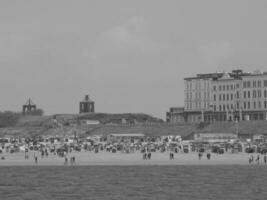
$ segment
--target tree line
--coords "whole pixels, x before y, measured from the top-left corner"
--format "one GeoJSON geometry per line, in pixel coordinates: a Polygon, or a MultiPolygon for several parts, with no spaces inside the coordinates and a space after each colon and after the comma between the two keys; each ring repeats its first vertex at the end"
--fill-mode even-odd
{"type": "MultiPolygon", "coordinates": [[[[1,112],[0,110],[0,127],[8,127],[15,126],[17,123],[20,117],[24,115],[23,114],[19,112],[15,112],[9,111],[1,112]]],[[[37,110],[30,111],[26,113],[26,115],[41,116],[45,113],[44,112],[42,109],[35,109],[37,110]]]]}

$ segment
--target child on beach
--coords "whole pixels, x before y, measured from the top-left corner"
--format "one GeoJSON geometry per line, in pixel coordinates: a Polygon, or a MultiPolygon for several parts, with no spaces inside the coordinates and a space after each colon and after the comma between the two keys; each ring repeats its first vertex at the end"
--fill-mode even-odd
{"type": "Polygon", "coordinates": [[[200,161],[202,157],[202,153],[200,151],[198,154],[199,159],[200,161]]]}
{"type": "Polygon", "coordinates": [[[38,162],[38,157],[34,152],[34,156],[35,164],[39,163],[38,162]]]}
{"type": "Polygon", "coordinates": [[[170,160],[173,160],[174,158],[174,153],[172,152],[170,152],[170,160]]]}
{"type": "Polygon", "coordinates": [[[65,156],[65,162],[64,163],[65,165],[68,164],[68,158],[69,157],[65,156]]]}
{"type": "Polygon", "coordinates": [[[209,153],[207,153],[207,159],[210,160],[211,154],[209,153]]]}
{"type": "Polygon", "coordinates": [[[260,164],[260,156],[258,155],[255,161],[258,163],[256,164],[260,164]]]}

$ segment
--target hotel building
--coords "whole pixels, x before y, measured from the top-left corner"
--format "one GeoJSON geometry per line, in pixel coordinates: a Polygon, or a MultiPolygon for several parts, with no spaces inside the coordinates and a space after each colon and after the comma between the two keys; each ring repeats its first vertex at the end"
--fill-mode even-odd
{"type": "Polygon", "coordinates": [[[175,123],[181,122],[189,123],[210,122],[219,121],[252,120],[267,120],[267,73],[245,73],[241,70],[234,70],[230,73],[221,73],[199,74],[195,77],[189,77],[184,79],[184,112],[180,112],[169,114],[168,121],[175,123]]]}

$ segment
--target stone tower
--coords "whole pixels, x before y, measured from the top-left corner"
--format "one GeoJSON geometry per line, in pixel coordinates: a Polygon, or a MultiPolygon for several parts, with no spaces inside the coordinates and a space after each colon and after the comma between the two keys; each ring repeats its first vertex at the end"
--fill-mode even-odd
{"type": "Polygon", "coordinates": [[[89,96],[90,95],[85,95],[84,101],[83,99],[79,104],[79,113],[94,113],[95,111],[95,105],[94,101],[91,100],[89,96]]]}

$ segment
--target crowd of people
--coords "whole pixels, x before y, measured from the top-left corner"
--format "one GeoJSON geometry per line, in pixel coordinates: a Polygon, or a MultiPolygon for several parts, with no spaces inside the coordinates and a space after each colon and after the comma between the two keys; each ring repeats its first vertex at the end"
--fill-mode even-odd
{"type": "Polygon", "coordinates": [[[184,154],[193,152],[197,153],[199,160],[202,160],[205,154],[207,160],[212,159],[212,155],[215,154],[233,153],[246,152],[249,156],[249,164],[262,164],[260,163],[266,164],[267,160],[266,152],[267,152],[266,144],[264,143],[243,145],[239,142],[233,143],[205,143],[190,141],[192,142],[185,142],[167,138],[159,140],[148,138],[139,141],[135,140],[113,141],[95,141],[91,139],[73,138],[54,138],[49,140],[39,139],[26,139],[24,140],[11,138],[13,139],[7,141],[0,140],[1,144],[0,151],[1,159],[4,160],[8,154],[14,154],[18,152],[24,152],[25,158],[26,160],[33,159],[34,163],[38,164],[39,159],[46,158],[51,155],[62,158],[64,165],[74,165],[76,161],[75,153],[83,151],[97,154],[101,152],[114,153],[121,153],[128,154],[140,152],[143,160],[152,160],[152,154],[158,152],[162,153],[167,152],[170,160],[174,160],[176,154],[182,153],[184,154]]]}

